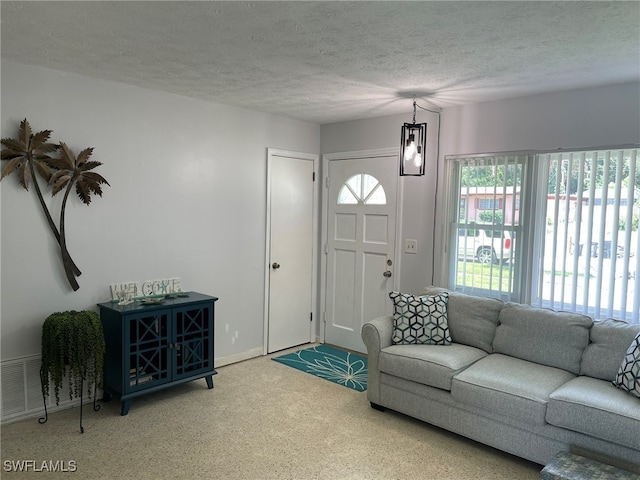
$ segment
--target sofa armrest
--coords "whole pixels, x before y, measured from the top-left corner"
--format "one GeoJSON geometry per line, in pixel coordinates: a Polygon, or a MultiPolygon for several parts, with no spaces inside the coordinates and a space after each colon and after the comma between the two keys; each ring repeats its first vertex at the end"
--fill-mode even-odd
{"type": "Polygon", "coordinates": [[[361,333],[362,339],[367,349],[368,368],[367,391],[367,396],[370,402],[380,405],[380,384],[379,357],[381,350],[392,345],[393,319],[392,315],[388,315],[379,317],[364,324],[361,333]]]}
{"type": "Polygon", "coordinates": [[[372,320],[364,324],[362,331],[362,338],[369,355],[374,352],[378,352],[384,348],[392,345],[393,319],[391,315],[385,315],[372,320]]]}

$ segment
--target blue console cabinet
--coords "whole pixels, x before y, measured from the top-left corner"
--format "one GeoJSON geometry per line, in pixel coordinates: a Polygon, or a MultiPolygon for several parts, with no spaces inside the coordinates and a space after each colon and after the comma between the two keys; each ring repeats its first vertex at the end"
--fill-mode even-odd
{"type": "Polygon", "coordinates": [[[204,378],[209,389],[213,388],[214,362],[214,305],[219,298],[189,291],[184,296],[165,299],[161,304],[145,305],[138,301],[124,306],[111,301],[98,304],[105,337],[106,349],[104,368],[104,402],[113,397],[118,397],[122,403],[121,415],[127,415],[132,399],[181,383],[204,378]]]}

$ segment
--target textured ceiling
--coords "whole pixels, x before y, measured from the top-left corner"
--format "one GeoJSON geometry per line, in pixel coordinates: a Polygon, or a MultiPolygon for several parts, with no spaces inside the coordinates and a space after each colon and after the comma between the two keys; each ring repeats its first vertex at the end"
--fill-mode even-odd
{"type": "Polygon", "coordinates": [[[221,2],[155,1],[106,2],[1,2],[1,58],[47,67],[319,123],[325,123],[405,112],[410,118],[412,94],[417,92],[423,106],[446,106],[640,79],[640,1],[582,2],[481,2],[365,2],[221,2]]]}

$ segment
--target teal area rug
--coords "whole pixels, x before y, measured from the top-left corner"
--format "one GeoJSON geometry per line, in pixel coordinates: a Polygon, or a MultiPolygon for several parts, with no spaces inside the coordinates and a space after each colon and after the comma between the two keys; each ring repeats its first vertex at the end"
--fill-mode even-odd
{"type": "Polygon", "coordinates": [[[367,358],[363,356],[324,345],[320,345],[300,350],[274,358],[273,360],[319,377],[361,392],[365,391],[367,387],[367,358]]]}

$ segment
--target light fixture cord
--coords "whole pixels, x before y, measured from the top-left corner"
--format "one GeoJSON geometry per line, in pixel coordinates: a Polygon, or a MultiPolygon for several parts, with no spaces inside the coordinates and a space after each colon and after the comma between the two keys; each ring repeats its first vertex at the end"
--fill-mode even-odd
{"type": "Polygon", "coordinates": [[[426,111],[440,115],[441,111],[441,109],[437,110],[435,110],[423,107],[417,104],[415,95],[414,94],[413,107],[413,122],[415,125],[416,121],[416,108],[420,108],[422,110],[426,111]]]}
{"type": "Polygon", "coordinates": [[[416,100],[414,95],[413,106],[413,124],[417,123],[416,122],[416,109],[417,105],[416,100]]]}
{"type": "Polygon", "coordinates": [[[441,111],[429,109],[418,105],[417,106],[416,97],[414,94],[413,107],[413,124],[416,124],[416,108],[418,107],[422,110],[437,114],[438,118],[438,131],[436,153],[436,179],[434,193],[434,214],[433,221],[434,227],[432,230],[432,261],[431,284],[434,285],[436,269],[436,254],[435,250],[436,240],[436,230],[438,196],[439,174],[439,170],[440,164],[439,160],[440,150],[440,135],[441,115],[441,111]]]}

